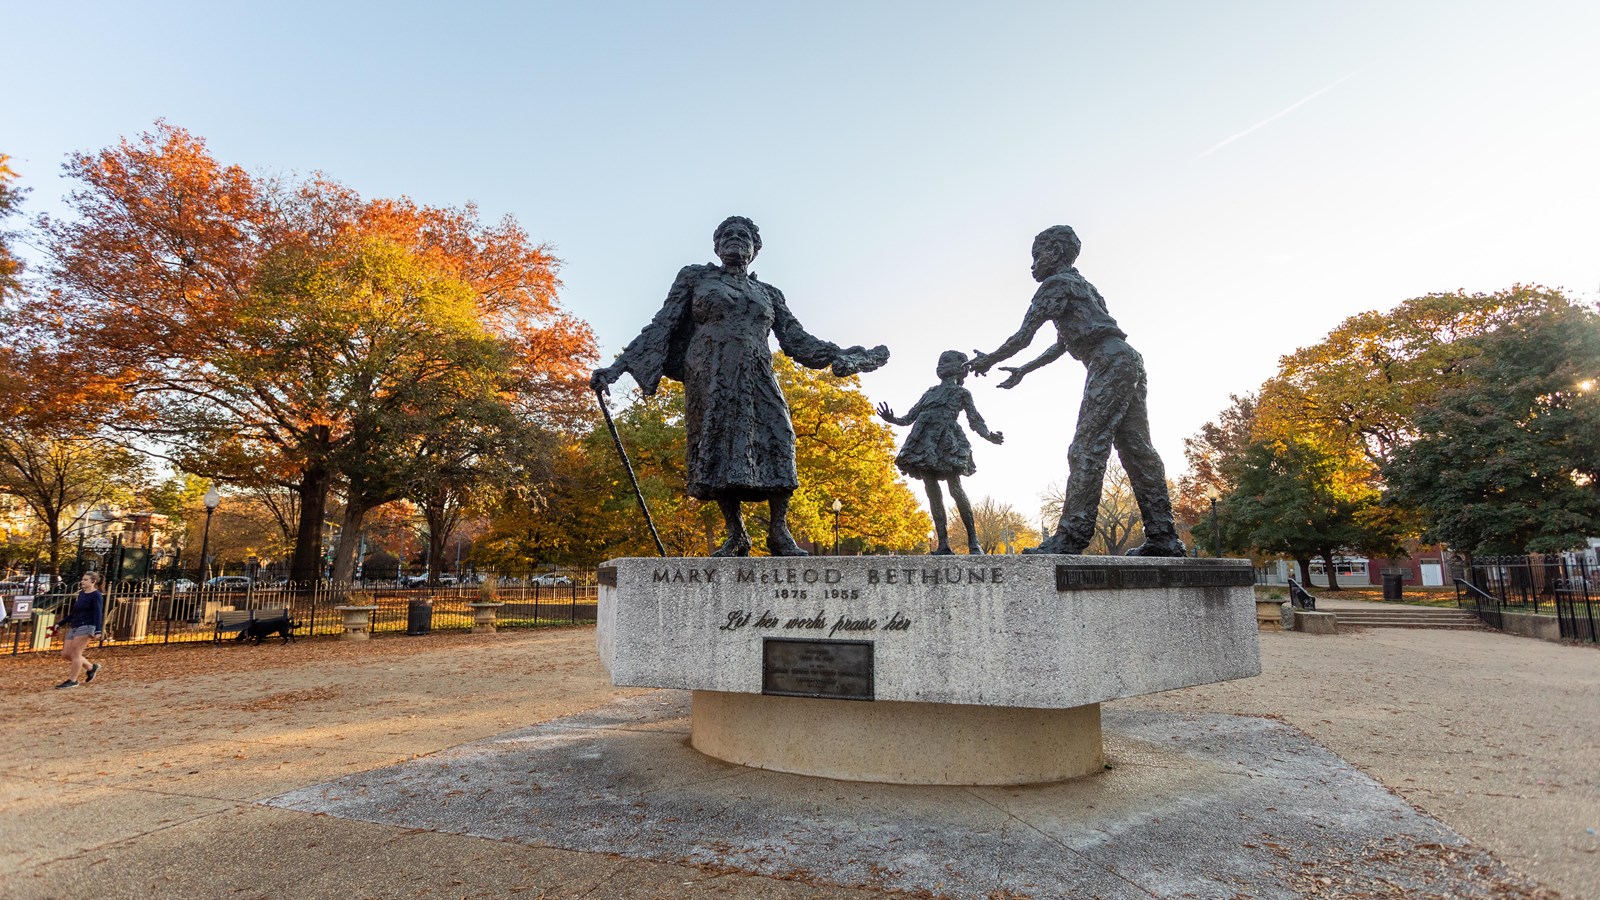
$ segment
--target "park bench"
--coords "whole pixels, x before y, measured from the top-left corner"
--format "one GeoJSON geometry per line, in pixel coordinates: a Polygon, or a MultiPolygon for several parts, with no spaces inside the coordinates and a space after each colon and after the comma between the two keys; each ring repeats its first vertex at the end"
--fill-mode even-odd
{"type": "Polygon", "coordinates": [[[289,620],[289,610],[284,607],[250,610],[221,610],[216,615],[213,642],[219,642],[223,634],[243,631],[253,622],[277,624],[289,620]]]}

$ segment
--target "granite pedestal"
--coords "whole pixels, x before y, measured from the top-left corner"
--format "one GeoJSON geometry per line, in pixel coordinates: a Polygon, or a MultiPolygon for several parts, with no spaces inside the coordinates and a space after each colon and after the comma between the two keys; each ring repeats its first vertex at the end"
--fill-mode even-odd
{"type": "Polygon", "coordinates": [[[1098,707],[1102,701],[1255,675],[1260,671],[1252,571],[1247,561],[1044,556],[615,559],[600,567],[597,644],[614,684],[692,690],[692,746],[709,756],[758,768],[841,779],[916,784],[1011,784],[1055,781],[1098,772],[1103,766],[1098,707]]]}

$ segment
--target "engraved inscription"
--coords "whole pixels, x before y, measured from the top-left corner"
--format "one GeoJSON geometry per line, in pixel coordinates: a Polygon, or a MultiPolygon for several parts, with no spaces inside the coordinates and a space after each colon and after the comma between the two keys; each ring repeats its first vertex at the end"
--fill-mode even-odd
{"type": "Polygon", "coordinates": [[[849,573],[837,568],[799,563],[781,568],[761,569],[744,566],[729,566],[708,561],[690,565],[667,563],[651,569],[648,577],[651,585],[679,587],[690,592],[709,586],[765,585],[772,589],[774,599],[860,599],[870,588],[884,585],[945,586],[1001,585],[1006,583],[1006,570],[1003,566],[947,563],[905,567],[868,567],[849,573]]]}
{"type": "Polygon", "coordinates": [[[618,571],[616,566],[600,566],[597,570],[597,580],[600,585],[612,587],[617,587],[618,571]]]}
{"type": "Polygon", "coordinates": [[[1251,586],[1255,580],[1253,571],[1247,566],[1184,566],[1132,567],[1101,565],[1057,565],[1056,570],[1056,585],[1058,591],[1251,586]]]}
{"type": "Polygon", "coordinates": [[[763,646],[763,694],[838,699],[874,700],[873,644],[869,641],[796,640],[767,638],[763,646]]]}
{"type": "Polygon", "coordinates": [[[813,616],[798,616],[782,621],[768,609],[756,616],[752,611],[740,608],[727,612],[724,619],[716,628],[720,631],[738,631],[748,626],[757,629],[781,628],[785,630],[826,630],[829,638],[842,632],[909,631],[914,620],[897,609],[889,619],[881,624],[878,618],[845,614],[830,619],[825,610],[819,609],[813,616]]]}

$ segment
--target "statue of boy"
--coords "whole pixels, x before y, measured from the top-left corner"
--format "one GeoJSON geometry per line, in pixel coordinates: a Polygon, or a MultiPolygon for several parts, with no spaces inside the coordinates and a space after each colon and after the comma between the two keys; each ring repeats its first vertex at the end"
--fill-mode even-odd
{"type": "Polygon", "coordinates": [[[1011,374],[998,386],[1008,389],[1018,385],[1025,375],[1067,354],[1087,365],[1087,375],[1074,437],[1070,447],[1068,484],[1058,529],[1033,553],[1080,554],[1092,539],[1110,450],[1114,446],[1131,482],[1143,520],[1145,543],[1127,555],[1179,557],[1187,554],[1176,534],[1164,467],[1150,439],[1147,406],[1147,378],[1142,357],[1130,347],[1099,293],[1074,267],[1082,245],[1072,228],[1058,225],[1041,232],[1032,245],[1032,275],[1039,285],[1019,329],[991,353],[978,352],[970,367],[980,375],[1028,346],[1045,322],[1055,323],[1057,341],[1036,359],[1017,368],[1000,367],[1011,374]]]}
{"type": "Polygon", "coordinates": [[[777,556],[807,556],[795,543],[786,521],[790,498],[798,486],[794,433],[788,408],[772,368],[769,336],[776,335],[780,349],[801,365],[815,369],[830,367],[838,377],[880,368],[890,356],[886,346],[842,348],[809,334],[789,310],[783,294],[747,270],[762,245],[757,226],[748,217],[732,216],[720,223],[713,235],[714,250],[722,264],[689,265],[680,270],[661,310],[610,366],[593,371],[591,385],[602,392],[628,372],[646,394],[653,394],[663,376],[685,384],[688,494],[698,499],[716,501],[725,520],[728,538],[713,556],[747,556],[752,548],[741,514],[741,502],[768,502],[770,511],[768,551],[777,556]]]}

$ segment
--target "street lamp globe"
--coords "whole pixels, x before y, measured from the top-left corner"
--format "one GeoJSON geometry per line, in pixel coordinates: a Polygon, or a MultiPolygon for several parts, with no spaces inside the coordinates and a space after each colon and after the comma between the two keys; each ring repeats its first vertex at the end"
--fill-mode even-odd
{"type": "Polygon", "coordinates": [[[206,493],[203,498],[203,503],[208,511],[214,511],[220,504],[220,496],[214,485],[206,493]]]}
{"type": "Polygon", "coordinates": [[[838,556],[840,547],[840,515],[843,503],[836,497],[830,505],[835,517],[834,530],[834,540],[833,555],[838,556]]]}

